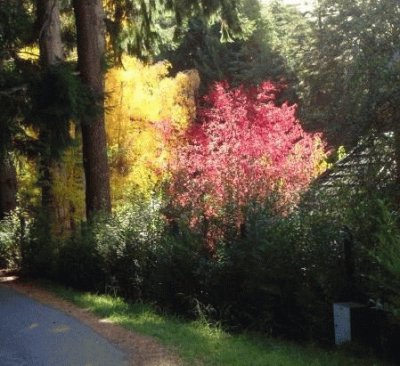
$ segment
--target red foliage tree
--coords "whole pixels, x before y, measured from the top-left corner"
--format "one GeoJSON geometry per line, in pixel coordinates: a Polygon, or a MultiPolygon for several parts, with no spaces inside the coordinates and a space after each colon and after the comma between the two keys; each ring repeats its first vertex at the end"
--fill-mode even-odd
{"type": "Polygon", "coordinates": [[[317,173],[319,164],[324,158],[324,145],[319,134],[305,133],[295,115],[296,106],[285,103],[279,106],[275,103],[279,87],[271,82],[266,82],[257,87],[249,88],[230,88],[227,83],[217,83],[205,98],[198,111],[198,122],[187,132],[187,143],[180,148],[177,160],[173,168],[173,178],[170,185],[170,193],[174,207],[189,213],[189,218],[192,226],[217,218],[223,218],[225,208],[229,206],[232,210],[238,225],[243,218],[243,210],[250,201],[265,202],[270,196],[278,197],[275,203],[275,208],[285,210],[296,201],[300,192],[309,185],[310,181],[317,173]]]}

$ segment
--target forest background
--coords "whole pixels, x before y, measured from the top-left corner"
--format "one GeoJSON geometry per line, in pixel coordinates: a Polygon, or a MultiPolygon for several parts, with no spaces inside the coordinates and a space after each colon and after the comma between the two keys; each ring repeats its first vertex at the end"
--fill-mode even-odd
{"type": "Polygon", "coordinates": [[[205,316],[231,329],[250,329],[286,337],[330,342],[332,302],[355,301],[377,305],[384,310],[386,319],[379,334],[378,349],[389,353],[399,319],[400,255],[400,233],[398,224],[400,171],[399,90],[400,49],[399,4],[397,0],[320,0],[306,13],[276,1],[261,4],[256,0],[218,1],[112,1],[0,0],[0,257],[2,266],[19,269],[26,275],[48,277],[79,288],[118,293],[134,301],[152,302],[168,311],[189,317],[205,316]]]}

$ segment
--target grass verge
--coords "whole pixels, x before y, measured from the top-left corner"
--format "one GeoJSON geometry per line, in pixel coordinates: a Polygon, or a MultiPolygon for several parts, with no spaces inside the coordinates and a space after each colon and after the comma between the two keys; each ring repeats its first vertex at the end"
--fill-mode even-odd
{"type": "Polygon", "coordinates": [[[231,335],[219,328],[199,321],[189,322],[158,314],[149,306],[141,304],[129,304],[120,298],[107,295],[98,295],[76,291],[52,284],[45,287],[58,296],[113,322],[135,332],[154,337],[161,343],[174,351],[189,365],[232,366],[349,366],[387,365],[384,363],[367,357],[359,358],[353,357],[343,352],[325,350],[312,346],[305,347],[290,343],[266,338],[247,335],[231,335]]]}

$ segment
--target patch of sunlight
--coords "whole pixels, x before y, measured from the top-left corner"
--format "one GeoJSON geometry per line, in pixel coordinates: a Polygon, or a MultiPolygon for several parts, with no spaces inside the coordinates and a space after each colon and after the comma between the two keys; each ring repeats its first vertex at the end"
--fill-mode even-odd
{"type": "Polygon", "coordinates": [[[0,277],[0,282],[3,283],[10,282],[14,281],[18,279],[18,276],[7,276],[3,277],[0,277]]]}
{"type": "Polygon", "coordinates": [[[141,326],[149,324],[154,325],[160,325],[165,324],[165,320],[163,318],[156,316],[152,314],[141,314],[136,316],[128,315],[115,314],[110,317],[111,321],[121,323],[128,323],[133,326],[141,326]]]}
{"type": "Polygon", "coordinates": [[[114,324],[114,321],[109,318],[103,318],[99,320],[100,323],[109,324],[114,324]]]}
{"type": "Polygon", "coordinates": [[[119,298],[105,295],[101,296],[91,295],[91,294],[86,296],[86,299],[91,302],[94,306],[103,306],[105,305],[111,308],[120,307],[127,308],[127,305],[119,298]]]}
{"type": "Polygon", "coordinates": [[[18,51],[18,55],[21,59],[35,61],[39,59],[40,53],[39,48],[36,46],[29,46],[21,48],[18,51]]]}
{"type": "Polygon", "coordinates": [[[37,323],[32,323],[29,327],[29,329],[34,329],[38,327],[40,325],[37,323]]]}
{"type": "Polygon", "coordinates": [[[61,325],[53,327],[50,331],[53,333],[64,333],[69,331],[70,329],[70,327],[66,325],[61,324],[61,325]]]}
{"type": "Polygon", "coordinates": [[[193,322],[192,324],[194,328],[194,332],[195,331],[200,335],[206,338],[209,338],[215,340],[219,340],[224,339],[229,337],[230,336],[219,327],[217,326],[212,326],[208,324],[201,321],[197,321],[199,322],[193,322]]]}

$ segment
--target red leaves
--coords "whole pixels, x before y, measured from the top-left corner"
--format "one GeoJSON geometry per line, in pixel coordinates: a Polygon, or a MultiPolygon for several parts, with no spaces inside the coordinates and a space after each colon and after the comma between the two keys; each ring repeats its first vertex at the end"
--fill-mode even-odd
{"type": "Polygon", "coordinates": [[[189,210],[193,222],[199,222],[199,217],[208,220],[222,216],[227,205],[235,207],[235,213],[239,223],[243,207],[250,201],[265,201],[270,195],[278,193],[279,199],[276,206],[283,210],[296,201],[299,192],[306,188],[315,174],[317,164],[324,158],[324,146],[319,135],[305,133],[295,115],[296,106],[290,106],[286,103],[280,106],[276,106],[275,99],[280,87],[270,82],[265,82],[259,86],[247,89],[243,87],[231,88],[224,82],[216,84],[204,99],[204,105],[198,109],[199,122],[190,129],[187,134],[188,143],[179,150],[177,162],[173,168],[173,177],[170,187],[170,193],[175,206],[189,210]]]}

